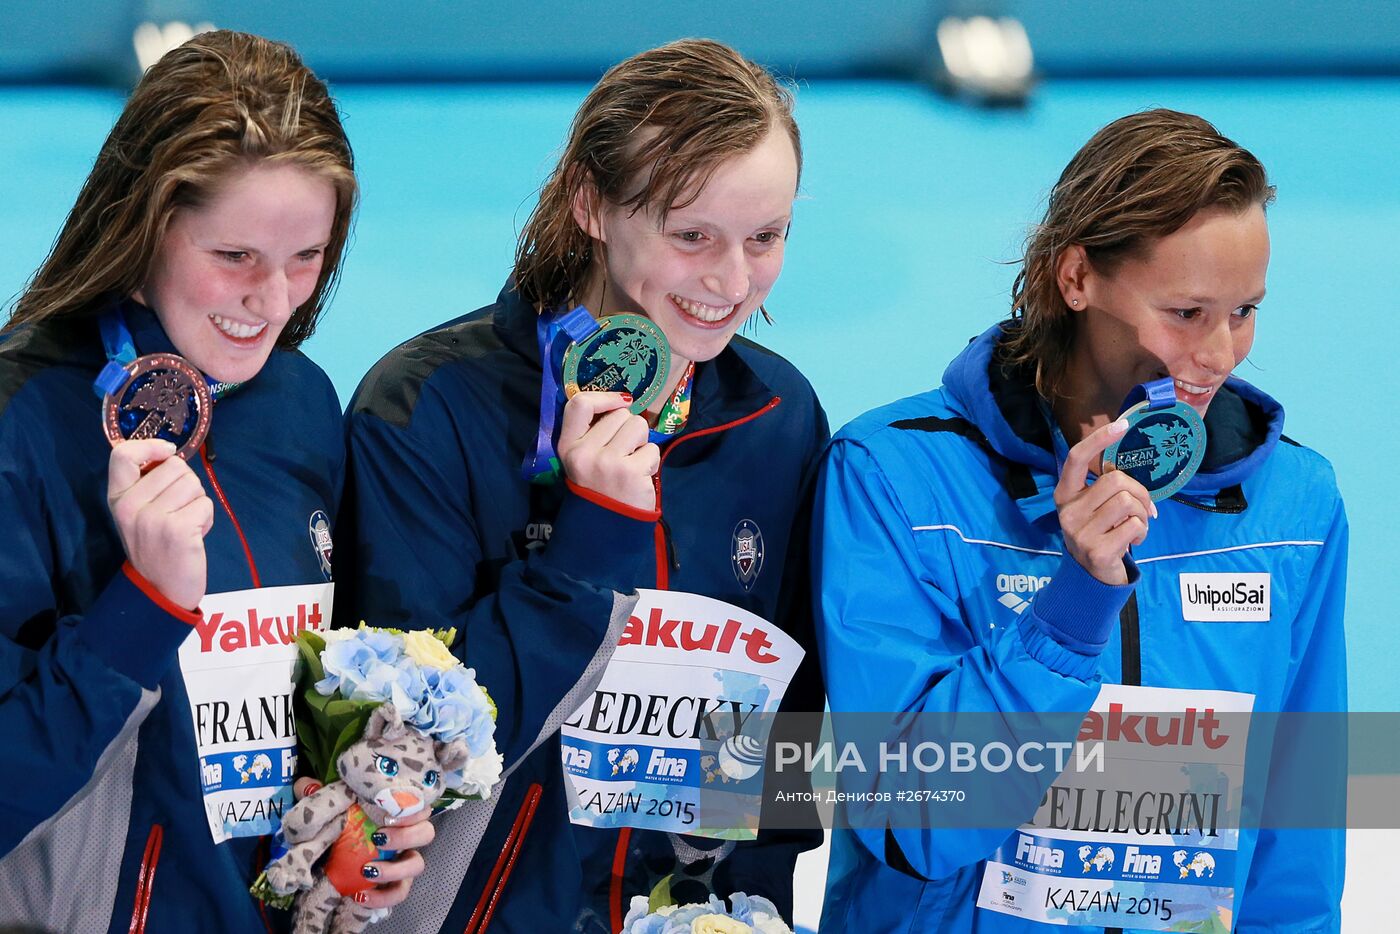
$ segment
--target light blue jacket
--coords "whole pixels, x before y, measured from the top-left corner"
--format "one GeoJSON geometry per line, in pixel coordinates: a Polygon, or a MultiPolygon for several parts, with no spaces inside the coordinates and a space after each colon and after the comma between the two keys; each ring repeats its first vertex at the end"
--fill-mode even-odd
{"type": "MultiPolygon", "coordinates": [[[[991,363],[1001,324],[978,338],[949,365],[942,388],[881,407],[855,420],[836,436],[821,476],[814,539],[819,639],[832,711],[1088,711],[1102,682],[1234,691],[1255,694],[1254,711],[1345,711],[1346,697],[1343,625],[1347,524],[1331,467],[1324,458],[1282,436],[1283,409],[1247,382],[1230,379],[1205,418],[1210,440],[1204,467],[1174,499],[1162,502],[1145,542],[1131,551],[1137,582],[1118,589],[1100,584],[1066,555],[1052,496],[1066,447],[1025,375],[991,363]],[[1185,622],[1178,575],[1199,572],[1268,572],[1272,607],[1268,623],[1185,622]]],[[[1044,932],[1045,925],[974,907],[986,857],[1031,813],[1007,813],[1004,830],[881,828],[834,831],[822,932],[1044,932]]],[[[1240,832],[1235,885],[1236,932],[1339,931],[1344,852],[1342,830],[1263,830],[1240,832]]],[[[1288,767],[1282,758],[1309,754],[1279,742],[1272,767],[1288,767]]]]}

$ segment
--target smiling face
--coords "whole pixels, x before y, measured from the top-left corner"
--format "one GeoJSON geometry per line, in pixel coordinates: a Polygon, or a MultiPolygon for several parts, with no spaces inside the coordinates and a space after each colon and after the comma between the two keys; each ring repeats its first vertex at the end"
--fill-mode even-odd
{"type": "Polygon", "coordinates": [[[260,371],[293,313],[314,294],[336,210],[336,192],[331,182],[304,169],[263,163],[236,171],[198,207],[177,210],[171,218],[144,285],[132,297],[152,308],[177,351],[205,374],[225,382],[246,382],[260,371]]]}
{"type": "Polygon", "coordinates": [[[763,303],[782,269],[785,236],[796,191],[798,167],[792,141],[785,131],[775,128],[754,148],[722,162],[690,204],[670,210],[663,223],[658,212],[648,208],[635,211],[607,203],[597,212],[588,211],[584,195],[575,201],[575,219],[591,237],[604,245],[594,253],[606,267],[593,270],[584,302],[596,314],[630,312],[643,314],[660,326],[673,350],[673,383],[689,361],[708,361],[720,353],[740,326],[763,303]]]}
{"type": "Polygon", "coordinates": [[[1116,415],[1121,401],[1135,385],[1170,375],[1174,381],[1177,398],[1204,414],[1221,385],[1250,350],[1254,335],[1256,306],[1263,299],[1270,248],[1264,209],[1257,204],[1239,212],[1224,208],[1205,208],[1178,230],[1153,242],[1141,256],[1126,258],[1108,273],[1095,270],[1080,247],[1073,247],[1061,257],[1059,279],[1064,300],[1078,319],[1067,373],[1068,399],[1080,425],[1093,427],[1116,415]]]}

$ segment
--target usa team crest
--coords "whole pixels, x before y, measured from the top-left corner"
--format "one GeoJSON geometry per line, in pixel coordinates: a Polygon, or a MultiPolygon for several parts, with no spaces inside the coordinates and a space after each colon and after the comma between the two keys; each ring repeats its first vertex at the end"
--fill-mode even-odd
{"type": "Polygon", "coordinates": [[[308,531],[313,548],[317,555],[322,573],[328,582],[332,580],[332,566],[331,562],[333,547],[329,518],[324,510],[318,510],[310,516],[308,531]]]}
{"type": "Polygon", "coordinates": [[[751,590],[761,570],[764,556],[764,544],[761,530],[752,520],[744,519],[737,524],[732,535],[731,554],[731,562],[737,579],[746,592],[751,590]]]}

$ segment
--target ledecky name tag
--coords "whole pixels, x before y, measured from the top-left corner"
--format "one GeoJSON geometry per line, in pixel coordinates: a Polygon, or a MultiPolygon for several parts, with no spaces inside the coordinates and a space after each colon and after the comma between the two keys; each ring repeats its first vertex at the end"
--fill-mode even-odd
{"type": "Polygon", "coordinates": [[[1270,618],[1270,576],[1268,572],[1246,573],[1183,573],[1179,575],[1183,619],[1187,621],[1210,622],[1267,622],[1270,618]]]}

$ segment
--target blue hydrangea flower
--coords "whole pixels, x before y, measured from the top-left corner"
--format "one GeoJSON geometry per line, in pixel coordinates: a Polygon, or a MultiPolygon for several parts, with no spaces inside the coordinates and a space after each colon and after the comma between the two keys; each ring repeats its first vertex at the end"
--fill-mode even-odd
{"type": "Polygon", "coordinates": [[[476,683],[474,669],[454,668],[425,674],[427,689],[425,702],[411,721],[413,725],[446,743],[457,738],[463,738],[473,756],[481,756],[493,748],[494,724],[485,696],[476,683]]]}
{"type": "MultiPolygon", "coordinates": [[[[371,666],[380,662],[378,657],[359,637],[341,640],[328,644],[321,654],[321,662],[326,676],[316,684],[316,690],[323,695],[330,696],[346,682],[353,686],[364,681],[371,666]]],[[[348,696],[348,692],[342,692],[342,696],[348,696]]]]}

